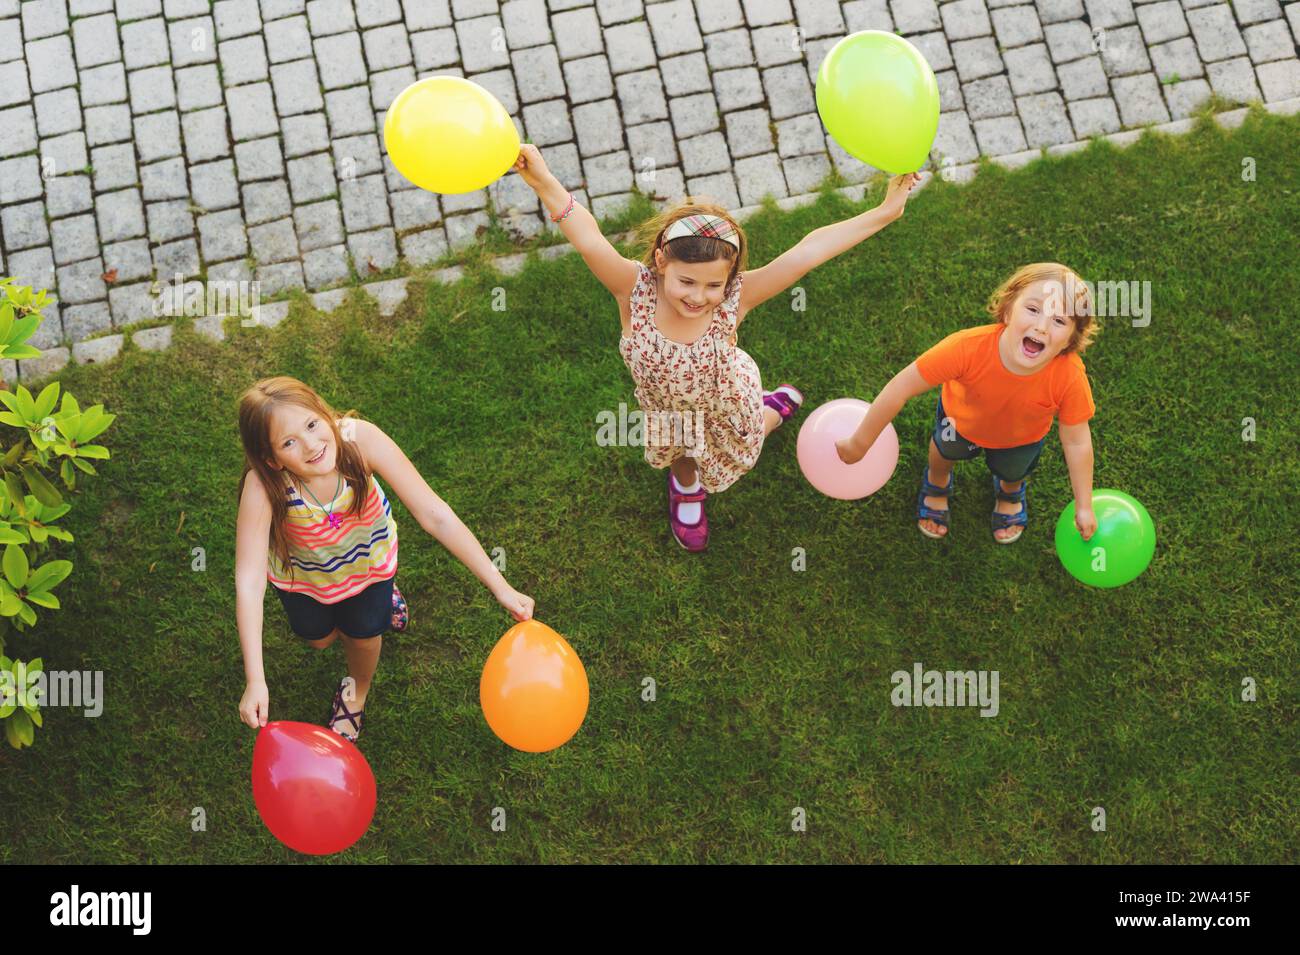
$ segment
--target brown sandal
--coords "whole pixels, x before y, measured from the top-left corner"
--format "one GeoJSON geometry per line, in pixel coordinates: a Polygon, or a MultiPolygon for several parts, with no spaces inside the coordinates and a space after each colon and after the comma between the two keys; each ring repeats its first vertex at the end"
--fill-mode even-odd
{"type": "Polygon", "coordinates": [[[343,732],[337,734],[355,744],[358,739],[364,724],[364,708],[354,712],[349,710],[343,697],[343,691],[348,679],[344,678],[336,689],[326,727],[333,730],[336,723],[345,720],[351,723],[354,729],[353,733],[343,732]]]}

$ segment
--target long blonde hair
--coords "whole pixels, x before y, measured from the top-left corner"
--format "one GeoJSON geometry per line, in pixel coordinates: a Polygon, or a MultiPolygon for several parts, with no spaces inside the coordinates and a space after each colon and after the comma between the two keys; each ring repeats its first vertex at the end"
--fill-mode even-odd
{"type": "Polygon", "coordinates": [[[332,432],[337,450],[337,467],[354,493],[348,512],[358,517],[364,506],[371,473],[355,444],[343,441],[335,419],[342,417],[352,417],[355,409],[340,415],[309,386],[292,377],[278,376],[259,381],[244,392],[240,400],[238,413],[240,434],[245,456],[245,466],[239,482],[238,497],[242,498],[245,482],[250,472],[255,473],[271,502],[272,516],[269,542],[273,552],[292,577],[289,543],[284,528],[288,507],[282,474],[267,463],[276,457],[271,442],[270,425],[274,412],[281,407],[298,406],[320,415],[332,432]]]}
{"type": "Polygon", "coordinates": [[[1064,302],[1067,315],[1075,324],[1070,341],[1062,353],[1083,353],[1098,333],[1099,327],[1094,317],[1092,295],[1088,285],[1076,272],[1061,263],[1043,262],[1022,266],[992,293],[986,308],[998,323],[1004,323],[1013,304],[1024,289],[1036,281],[1051,280],[1058,282],[1064,290],[1071,292],[1070,301],[1064,302]]]}
{"type": "Polygon", "coordinates": [[[643,223],[637,231],[637,241],[646,244],[646,251],[641,261],[652,270],[657,270],[654,251],[660,248],[669,260],[691,263],[713,262],[722,259],[732,260],[726,284],[729,291],[737,274],[747,266],[747,237],[739,223],[722,207],[713,203],[697,201],[694,197],[687,197],[643,223]],[[681,219],[692,215],[713,215],[724,219],[734,227],[737,233],[739,248],[722,239],[702,236],[683,236],[667,242],[662,241],[664,234],[671,225],[681,219]]]}

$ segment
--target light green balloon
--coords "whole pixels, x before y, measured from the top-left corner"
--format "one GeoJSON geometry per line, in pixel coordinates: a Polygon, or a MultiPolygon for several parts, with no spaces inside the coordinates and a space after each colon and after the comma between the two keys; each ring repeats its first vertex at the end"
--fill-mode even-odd
{"type": "Polygon", "coordinates": [[[840,40],[823,59],[817,76],[816,97],[818,112],[827,130],[847,153],[894,176],[919,170],[926,160],[936,134],[939,118],[939,94],[935,74],[920,52],[906,40],[891,33],[871,30],[854,33],[840,40]]]}
{"type": "Polygon", "coordinates": [[[1146,569],[1154,555],[1156,540],[1155,528],[1147,510],[1139,501],[1124,492],[1111,489],[1095,489],[1092,494],[1093,511],[1097,522],[1097,530],[1089,541],[1083,541],[1075,524],[1075,505],[1072,500],[1060,515],[1055,530],[1055,546],[1062,564],[1076,578],[1086,584],[1102,588],[1117,587],[1132,581],[1146,569]]]}

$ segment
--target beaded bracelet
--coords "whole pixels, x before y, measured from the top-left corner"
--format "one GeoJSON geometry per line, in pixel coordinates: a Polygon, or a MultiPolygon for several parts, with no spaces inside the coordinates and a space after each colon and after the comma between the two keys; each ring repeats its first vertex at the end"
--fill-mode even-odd
{"type": "Polygon", "coordinates": [[[560,221],[567,217],[572,211],[574,207],[575,201],[573,194],[570,191],[568,204],[562,213],[558,216],[551,216],[551,221],[556,222],[560,221]]]}

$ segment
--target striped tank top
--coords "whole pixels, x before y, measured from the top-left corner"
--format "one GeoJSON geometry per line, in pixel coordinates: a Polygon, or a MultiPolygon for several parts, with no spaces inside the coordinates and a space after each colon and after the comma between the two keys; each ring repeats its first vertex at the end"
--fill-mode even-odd
{"type": "Polygon", "coordinates": [[[285,524],[294,579],[272,551],[268,557],[268,581],[281,590],[306,594],[322,604],[333,604],[355,595],[374,583],[393,577],[397,567],[398,539],[389,501],[372,472],[367,499],[359,517],[348,512],[353,498],[352,486],[346,482],[332,509],[327,501],[324,506],[339,519],[333,528],[323,509],[303,502],[295,482],[286,488],[288,511],[285,524]]]}

